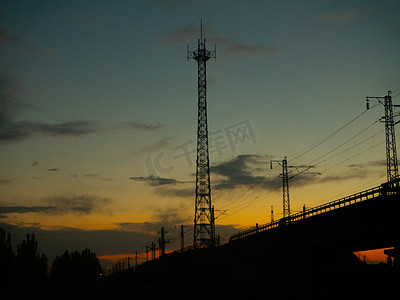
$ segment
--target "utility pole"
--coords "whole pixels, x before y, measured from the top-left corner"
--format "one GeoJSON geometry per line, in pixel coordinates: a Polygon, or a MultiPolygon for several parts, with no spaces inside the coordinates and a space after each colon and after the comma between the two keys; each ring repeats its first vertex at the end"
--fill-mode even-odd
{"type": "Polygon", "coordinates": [[[152,240],[151,245],[151,247],[150,247],[152,259],[153,261],[155,258],[155,244],[152,240]]]}
{"type": "Polygon", "coordinates": [[[381,118],[381,122],[385,122],[386,144],[386,154],[387,176],[387,180],[392,187],[398,186],[398,182],[392,182],[399,176],[398,167],[397,154],[395,136],[395,131],[394,126],[400,122],[400,121],[394,122],[393,107],[400,107],[400,105],[393,105],[392,100],[391,91],[388,91],[387,95],[383,97],[366,97],[367,110],[369,107],[369,100],[374,99],[378,100],[378,102],[384,106],[385,110],[385,116],[381,118]]]}
{"type": "Polygon", "coordinates": [[[165,232],[164,227],[162,227],[160,232],[161,236],[158,240],[159,245],[159,249],[160,253],[159,256],[164,256],[165,254],[165,247],[166,243],[168,243],[171,241],[165,239],[165,233],[169,233],[167,232],[165,232]]]}
{"type": "MultiPolygon", "coordinates": [[[[313,166],[288,166],[287,164],[287,160],[286,155],[282,161],[276,160],[271,160],[270,163],[270,167],[272,170],[272,163],[278,163],[282,168],[282,172],[280,175],[283,181],[282,180],[283,192],[283,218],[290,216],[290,210],[289,187],[289,180],[309,170],[309,169],[315,167],[313,166]],[[289,175],[288,169],[294,169],[298,172],[293,175],[289,177],[288,173],[289,175]],[[302,169],[304,170],[299,170],[302,169]]],[[[320,174],[321,173],[308,173],[312,175],[320,174]]]]}
{"type": "Polygon", "coordinates": [[[146,245],[146,262],[148,262],[148,245],[146,245]]]}
{"type": "Polygon", "coordinates": [[[211,58],[216,59],[216,50],[210,51],[206,49],[206,42],[202,35],[202,23],[201,21],[200,36],[198,40],[198,48],[194,51],[187,50],[187,59],[193,59],[197,61],[198,65],[198,117],[197,140],[196,180],[195,203],[194,228],[194,238],[193,243],[194,247],[210,247],[214,245],[215,239],[215,234],[214,221],[212,215],[211,188],[210,185],[209,158],[208,132],[206,90],[207,90],[206,71],[206,62],[211,58]]]}
{"type": "Polygon", "coordinates": [[[271,204],[271,223],[274,222],[274,214],[273,207],[271,204]]]}
{"type": "Polygon", "coordinates": [[[181,243],[181,253],[185,252],[184,251],[184,225],[181,225],[180,229],[181,229],[180,233],[181,243]]]}
{"type": "Polygon", "coordinates": [[[138,264],[138,251],[136,251],[135,254],[135,270],[137,268],[138,264]]]}

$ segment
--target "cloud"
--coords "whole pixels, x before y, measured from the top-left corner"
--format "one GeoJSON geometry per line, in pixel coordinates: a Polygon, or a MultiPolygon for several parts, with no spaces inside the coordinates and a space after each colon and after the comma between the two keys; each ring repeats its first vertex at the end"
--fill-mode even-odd
{"type": "Polygon", "coordinates": [[[247,154],[245,155],[239,155],[231,160],[210,167],[210,171],[221,178],[215,178],[213,188],[216,189],[233,189],[242,186],[249,186],[256,185],[270,181],[270,179],[260,175],[255,175],[263,170],[266,171],[271,157],[267,155],[247,154]]]}
{"type": "MultiPolygon", "coordinates": [[[[217,36],[215,31],[209,26],[203,26],[203,37],[206,36],[209,43],[216,43],[224,45],[227,47],[227,52],[238,55],[263,55],[267,56],[275,54],[279,52],[279,50],[277,47],[257,45],[247,45],[237,41],[235,39],[228,37],[223,37],[217,36]]],[[[178,29],[171,33],[166,37],[166,41],[171,44],[175,44],[180,43],[188,39],[200,38],[200,26],[191,26],[193,25],[178,29]]]]}
{"type": "Polygon", "coordinates": [[[162,124],[147,124],[139,122],[128,122],[105,126],[105,122],[90,120],[83,120],[69,121],[51,124],[42,122],[22,121],[16,121],[17,116],[21,110],[31,106],[19,102],[16,95],[18,90],[17,82],[3,71],[0,71],[0,143],[7,143],[16,142],[27,139],[40,134],[55,137],[80,137],[109,130],[118,130],[125,129],[142,131],[147,132],[153,132],[161,129],[166,126],[162,124]]]}
{"type": "Polygon", "coordinates": [[[54,172],[59,171],[59,169],[57,168],[49,168],[51,169],[47,169],[47,171],[54,172]]]}
{"type": "Polygon", "coordinates": [[[171,198],[177,197],[186,198],[190,196],[194,197],[195,193],[194,187],[190,188],[174,188],[163,186],[159,186],[155,191],[156,194],[162,197],[166,197],[171,198]]]}
{"type": "MultiPolygon", "coordinates": [[[[113,179],[103,177],[98,174],[94,174],[93,173],[89,174],[85,174],[84,177],[94,179],[105,181],[113,181],[113,179]]],[[[73,178],[75,178],[74,176],[73,178]]]]}
{"type": "Polygon", "coordinates": [[[38,213],[54,215],[66,214],[70,213],[83,214],[89,214],[95,212],[102,211],[104,207],[110,203],[110,199],[93,196],[81,195],[82,196],[68,197],[52,197],[41,200],[48,205],[38,206],[4,206],[0,207],[0,214],[4,215],[9,214],[16,213],[20,214],[33,213],[38,213]]]}
{"type": "Polygon", "coordinates": [[[364,164],[352,164],[348,166],[349,168],[358,169],[365,169],[363,168],[373,167],[386,166],[386,161],[384,160],[379,160],[377,161],[370,161],[364,164]]]}
{"type": "Polygon", "coordinates": [[[338,11],[322,14],[318,16],[318,19],[322,21],[345,22],[344,21],[352,20],[358,17],[361,13],[359,10],[340,10],[342,11],[338,11]]]}
{"type": "Polygon", "coordinates": [[[3,125],[0,132],[0,142],[8,142],[19,141],[30,137],[36,134],[42,134],[49,135],[53,137],[66,136],[77,136],[77,137],[93,133],[98,130],[98,122],[94,121],[73,121],[55,124],[48,124],[36,122],[31,122],[26,121],[22,122],[9,122],[3,125]]]}
{"type": "Polygon", "coordinates": [[[109,205],[111,201],[110,199],[101,197],[84,195],[79,196],[67,197],[60,196],[62,197],[49,197],[44,200],[49,204],[57,208],[57,213],[76,213],[89,214],[94,212],[103,211],[104,207],[109,205]]]}
{"type": "Polygon", "coordinates": [[[270,55],[275,54],[279,52],[279,49],[275,47],[261,46],[251,46],[239,43],[240,44],[235,44],[231,46],[228,48],[230,52],[237,54],[246,55],[270,55]]]}
{"type": "MultiPolygon", "coordinates": [[[[99,132],[110,130],[106,128],[102,128],[102,123],[98,121],[71,121],[55,124],[49,124],[37,122],[31,122],[27,121],[19,122],[4,122],[0,128],[0,142],[14,142],[26,139],[38,134],[48,135],[52,137],[80,137],[99,132]]],[[[150,132],[160,129],[165,125],[153,125],[138,123],[126,123],[110,129],[131,129],[150,132]]]]}
{"type": "Polygon", "coordinates": [[[34,206],[28,207],[30,206],[3,206],[5,207],[0,207],[0,213],[3,214],[7,214],[16,213],[20,214],[31,213],[47,213],[54,214],[56,211],[56,207],[42,206],[34,206]]]}
{"type": "Polygon", "coordinates": [[[35,161],[30,165],[34,167],[39,165],[38,161],[35,161]]]}
{"type": "Polygon", "coordinates": [[[173,139],[172,137],[164,137],[164,138],[157,142],[153,144],[139,149],[134,151],[129,152],[126,156],[129,157],[131,157],[141,153],[147,153],[145,154],[159,150],[162,148],[167,146],[173,139]]]}
{"type": "Polygon", "coordinates": [[[156,124],[154,125],[141,123],[139,122],[124,122],[126,123],[121,123],[117,126],[115,127],[118,129],[133,129],[142,131],[146,131],[150,132],[155,131],[161,129],[165,127],[165,125],[161,124],[156,124]]]}
{"type": "Polygon", "coordinates": [[[175,185],[179,183],[185,183],[175,179],[169,178],[163,178],[156,176],[151,175],[147,177],[139,176],[141,177],[130,177],[129,179],[134,181],[145,182],[154,187],[165,185],[175,185]]]}
{"type": "Polygon", "coordinates": [[[12,180],[10,179],[0,179],[0,187],[2,185],[6,185],[12,183],[12,180]]]}
{"type": "MultiPolygon", "coordinates": [[[[198,25],[194,26],[187,26],[183,28],[179,29],[176,30],[168,35],[166,39],[168,43],[175,44],[185,41],[186,39],[193,38],[200,38],[200,27],[201,26],[198,25]]],[[[214,33],[210,26],[203,26],[202,30],[203,32],[203,36],[209,35],[208,36],[215,34],[214,33]]]]}
{"type": "Polygon", "coordinates": [[[154,212],[153,217],[152,216],[153,221],[149,222],[143,222],[139,223],[131,222],[124,222],[118,223],[118,226],[121,230],[132,231],[155,234],[163,227],[167,230],[171,230],[175,228],[176,225],[190,223],[192,220],[191,216],[187,214],[187,210],[183,205],[173,207],[163,207],[153,208],[154,212]]]}

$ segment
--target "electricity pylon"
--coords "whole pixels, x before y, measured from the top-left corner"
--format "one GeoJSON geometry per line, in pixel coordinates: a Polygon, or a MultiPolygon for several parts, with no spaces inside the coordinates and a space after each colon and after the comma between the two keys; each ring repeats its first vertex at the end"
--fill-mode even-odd
{"type": "MultiPolygon", "coordinates": [[[[282,183],[283,187],[283,218],[289,217],[290,213],[290,209],[289,186],[289,180],[309,170],[309,169],[315,167],[313,166],[288,166],[287,164],[287,160],[286,156],[282,161],[276,160],[271,160],[270,163],[270,167],[272,170],[272,163],[278,163],[282,168],[282,172],[280,175],[283,181],[282,183]],[[289,174],[288,169],[289,169],[291,173],[293,168],[294,169],[298,172],[291,176],[287,175],[289,174]]],[[[314,175],[319,174],[321,173],[309,173],[307,174],[314,175]]]]}
{"type": "Polygon", "coordinates": [[[398,186],[398,182],[394,182],[395,179],[399,177],[396,145],[394,125],[398,124],[400,121],[395,122],[394,120],[393,107],[400,107],[400,105],[393,105],[392,100],[391,91],[388,91],[388,95],[381,97],[366,97],[367,110],[369,107],[369,100],[374,99],[378,100],[378,102],[384,106],[385,110],[385,116],[381,118],[381,122],[385,122],[386,142],[386,154],[387,176],[387,181],[392,185],[398,186]]]}

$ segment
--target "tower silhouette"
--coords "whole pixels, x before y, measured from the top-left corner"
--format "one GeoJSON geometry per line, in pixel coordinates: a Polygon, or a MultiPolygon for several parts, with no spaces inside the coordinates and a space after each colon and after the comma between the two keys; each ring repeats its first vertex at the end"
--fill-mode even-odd
{"type": "Polygon", "coordinates": [[[202,23],[201,21],[200,39],[198,39],[198,48],[194,51],[187,50],[187,59],[193,59],[197,61],[198,65],[198,117],[197,140],[196,180],[195,203],[194,230],[194,247],[209,247],[214,245],[215,241],[215,228],[213,210],[211,199],[210,174],[209,169],[209,152],[208,135],[207,112],[206,89],[207,89],[206,72],[206,63],[211,58],[216,58],[216,50],[210,51],[206,49],[206,41],[202,35],[202,23]]]}

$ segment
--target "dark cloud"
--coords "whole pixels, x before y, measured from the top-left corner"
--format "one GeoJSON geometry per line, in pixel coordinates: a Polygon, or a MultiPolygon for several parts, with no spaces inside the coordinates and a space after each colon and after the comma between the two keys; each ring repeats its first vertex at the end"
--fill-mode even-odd
{"type": "Polygon", "coordinates": [[[56,124],[48,124],[36,122],[29,122],[25,121],[23,122],[9,122],[3,125],[0,132],[0,142],[10,142],[19,141],[30,137],[36,134],[42,134],[49,135],[53,137],[64,136],[82,136],[87,135],[93,133],[98,130],[98,122],[94,121],[75,121],[67,122],[56,124]]]}
{"type": "MultiPolygon", "coordinates": [[[[25,121],[23,122],[4,122],[0,128],[0,142],[14,142],[29,138],[35,135],[40,134],[48,135],[52,137],[64,137],[69,136],[76,137],[80,137],[99,132],[105,131],[110,129],[102,128],[100,121],[72,121],[55,124],[49,124],[37,122],[31,122],[25,121]]],[[[155,125],[150,125],[139,123],[127,123],[116,127],[111,129],[131,129],[150,132],[160,129],[164,126],[159,124],[155,125]]]]}
{"type": "Polygon", "coordinates": [[[55,172],[60,170],[57,168],[51,168],[46,170],[48,171],[55,172]]]}
{"type": "Polygon", "coordinates": [[[20,141],[35,136],[39,134],[46,135],[53,137],[80,137],[109,130],[124,129],[137,130],[147,132],[153,132],[166,126],[158,123],[154,125],[137,122],[133,122],[121,123],[105,127],[103,122],[90,120],[86,120],[70,121],[52,124],[40,122],[24,121],[16,121],[17,116],[21,110],[30,106],[19,102],[16,95],[18,88],[15,80],[13,79],[2,70],[0,73],[0,143],[8,143],[20,141]]]}
{"type": "Polygon", "coordinates": [[[163,197],[173,198],[177,197],[184,198],[191,197],[189,196],[194,197],[195,193],[194,187],[190,188],[173,188],[165,186],[161,186],[156,188],[155,193],[160,196],[163,197]]]}
{"type": "Polygon", "coordinates": [[[44,206],[30,206],[32,207],[26,206],[2,206],[4,207],[0,207],[0,213],[3,214],[7,214],[16,213],[20,214],[31,213],[47,213],[52,214],[56,213],[57,209],[56,207],[44,206]]]}
{"type": "Polygon", "coordinates": [[[237,54],[246,55],[270,55],[275,54],[279,52],[279,49],[275,47],[261,46],[253,46],[242,44],[234,44],[228,48],[230,52],[237,54]]]}
{"type": "Polygon", "coordinates": [[[165,125],[161,124],[156,124],[154,125],[141,123],[139,122],[127,122],[125,123],[121,123],[117,126],[115,127],[118,129],[122,129],[126,128],[127,129],[131,129],[150,132],[155,131],[161,129],[165,127],[165,125]]]}
{"type": "Polygon", "coordinates": [[[176,225],[181,224],[185,224],[190,223],[192,219],[190,215],[187,214],[187,210],[183,204],[178,207],[163,207],[153,208],[154,213],[151,222],[140,222],[142,223],[128,222],[118,223],[119,228],[122,230],[134,231],[155,234],[163,227],[168,230],[174,229],[176,225]]]}
{"type": "Polygon", "coordinates": [[[42,200],[48,205],[42,206],[4,206],[0,207],[0,214],[7,215],[5,214],[19,213],[17,214],[33,213],[37,213],[57,215],[62,214],[72,213],[83,214],[88,214],[99,211],[103,211],[101,210],[110,203],[110,199],[91,196],[81,195],[83,196],[69,197],[51,197],[42,200]]]}
{"type": "Polygon", "coordinates": [[[110,204],[111,200],[107,198],[104,198],[95,196],[81,195],[82,196],[66,197],[51,197],[44,199],[48,204],[57,208],[57,213],[76,213],[89,214],[94,212],[103,211],[104,207],[110,204]]]}
{"type": "Polygon", "coordinates": [[[147,177],[139,176],[141,177],[130,177],[129,179],[134,181],[145,182],[154,187],[165,185],[175,185],[179,183],[185,183],[175,179],[169,178],[163,178],[156,176],[151,175],[147,177]]]}
{"type": "Polygon", "coordinates": [[[219,176],[213,180],[214,184],[213,189],[233,189],[242,186],[252,186],[270,180],[261,175],[255,175],[263,170],[265,174],[269,165],[270,156],[251,154],[247,154],[245,155],[240,155],[229,161],[218,164],[210,167],[210,171],[214,174],[219,176]]]}
{"type": "Polygon", "coordinates": [[[357,10],[343,10],[339,11],[331,12],[319,15],[318,18],[319,20],[324,21],[342,22],[355,19],[361,15],[361,11],[357,10]]]}

